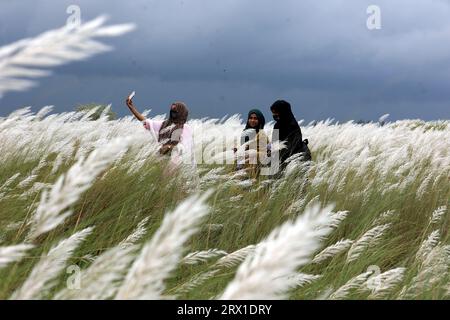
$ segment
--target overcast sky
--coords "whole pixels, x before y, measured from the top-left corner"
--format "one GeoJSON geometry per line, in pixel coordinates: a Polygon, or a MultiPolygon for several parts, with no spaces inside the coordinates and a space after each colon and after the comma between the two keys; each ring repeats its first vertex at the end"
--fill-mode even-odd
{"type": "Polygon", "coordinates": [[[131,22],[136,24],[136,30],[121,37],[103,41],[115,47],[114,51],[102,54],[88,60],[53,69],[53,76],[41,79],[37,87],[25,92],[8,92],[0,102],[0,117],[21,106],[33,106],[34,111],[46,105],[55,105],[55,111],[73,110],[74,106],[84,103],[112,104],[113,110],[122,116],[129,113],[123,102],[130,91],[136,90],[135,103],[141,110],[151,108],[154,114],[165,113],[172,101],[181,100],[186,102],[193,117],[220,117],[237,113],[246,114],[250,108],[259,108],[270,118],[269,105],[279,97],[290,101],[298,118],[308,120],[334,118],[341,121],[362,119],[373,120],[386,113],[391,113],[391,119],[418,118],[429,120],[450,118],[450,0],[326,0],[285,0],[281,1],[255,0],[153,0],[114,1],[108,0],[85,1],[45,0],[0,0],[0,46],[65,25],[68,15],[65,9],[72,4],[80,5],[82,21],[87,21],[101,14],[109,14],[108,24],[131,22]],[[369,30],[366,25],[368,15],[365,10],[373,3],[381,8],[381,30],[369,30]]]}

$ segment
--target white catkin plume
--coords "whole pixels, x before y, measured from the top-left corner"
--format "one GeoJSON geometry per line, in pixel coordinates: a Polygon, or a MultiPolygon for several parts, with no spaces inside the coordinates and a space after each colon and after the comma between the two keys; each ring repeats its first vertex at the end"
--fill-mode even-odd
{"type": "Polygon", "coordinates": [[[432,213],[431,221],[430,219],[430,224],[435,224],[439,223],[442,219],[446,212],[447,208],[446,206],[442,206],[438,208],[432,213]]]}
{"type": "Polygon", "coordinates": [[[420,186],[417,190],[416,192],[416,196],[419,200],[420,199],[431,189],[429,188],[428,188],[430,184],[434,179],[434,172],[432,172],[427,175],[427,176],[422,182],[420,186]]]}
{"type": "Polygon", "coordinates": [[[351,291],[359,288],[366,282],[369,277],[373,272],[374,271],[368,271],[366,272],[361,274],[351,279],[345,284],[339,288],[329,296],[330,301],[331,300],[341,300],[347,297],[351,292],[351,291]]]}
{"type": "Polygon", "coordinates": [[[202,227],[206,230],[215,231],[217,231],[223,229],[223,224],[207,224],[202,227]]]}
{"type": "Polygon", "coordinates": [[[239,264],[243,261],[249,256],[253,254],[257,246],[255,245],[250,245],[245,247],[228,254],[220,259],[211,267],[216,268],[230,268],[235,266],[239,264]]]}
{"type": "Polygon", "coordinates": [[[353,241],[348,239],[343,239],[326,248],[316,255],[312,261],[312,263],[318,264],[343,252],[349,249],[350,247],[353,243],[353,241]]]}
{"type": "Polygon", "coordinates": [[[241,187],[244,188],[250,188],[255,185],[255,180],[253,179],[249,179],[247,180],[236,182],[236,185],[241,187]]]}
{"type": "Polygon", "coordinates": [[[218,167],[211,170],[210,171],[200,178],[200,182],[202,185],[210,182],[214,182],[221,178],[222,176],[219,174],[226,168],[222,167],[218,167]]]}
{"type": "Polygon", "coordinates": [[[10,263],[19,261],[25,256],[26,252],[32,248],[33,248],[33,245],[25,244],[21,244],[17,245],[0,247],[0,269],[4,267],[10,263]]]}
{"type": "Polygon", "coordinates": [[[20,173],[17,173],[15,174],[8,179],[1,187],[0,185],[0,191],[2,191],[8,188],[20,175],[20,173]]]}
{"type": "Polygon", "coordinates": [[[112,298],[116,294],[121,282],[126,275],[126,273],[135,256],[136,246],[129,245],[125,247],[117,246],[108,250],[95,259],[93,263],[86,270],[82,270],[79,288],[70,289],[66,288],[56,294],[54,298],[59,300],[63,299],[92,300],[103,300],[112,298]]]}
{"type": "Polygon", "coordinates": [[[51,172],[50,174],[52,175],[56,174],[56,173],[63,163],[64,161],[64,156],[62,154],[58,154],[55,160],[54,161],[51,172]]]}
{"type": "Polygon", "coordinates": [[[134,24],[129,24],[115,25],[107,27],[102,26],[106,19],[103,15],[93,20],[83,24],[75,28],[68,24],[61,28],[45,32],[34,38],[21,40],[2,47],[0,47],[0,99],[5,92],[14,91],[23,91],[35,86],[36,83],[34,79],[50,75],[50,72],[46,68],[58,66],[74,61],[82,60],[103,52],[110,51],[112,48],[94,40],[96,37],[112,37],[119,36],[134,29],[134,24]]]}
{"type": "Polygon", "coordinates": [[[344,192],[344,189],[347,183],[345,179],[341,179],[339,183],[337,188],[337,192],[341,194],[342,193],[344,192]]]}
{"type": "Polygon", "coordinates": [[[19,199],[25,199],[32,196],[37,193],[46,188],[52,187],[51,186],[51,184],[36,182],[35,182],[31,188],[27,191],[23,193],[19,196],[19,199]]]}
{"type": "Polygon", "coordinates": [[[182,256],[184,246],[187,241],[198,229],[200,221],[208,214],[208,208],[205,201],[211,192],[207,192],[202,196],[194,195],[183,201],[173,212],[166,214],[160,227],[150,241],[143,248],[139,256],[134,262],[116,296],[116,299],[161,299],[165,288],[164,281],[169,277],[171,273],[177,266],[182,256]]]}
{"type": "Polygon", "coordinates": [[[399,268],[395,268],[378,275],[372,277],[367,280],[366,284],[367,288],[371,290],[371,293],[368,298],[371,299],[382,299],[386,297],[397,285],[403,281],[404,275],[406,268],[401,267],[399,268]]]}
{"type": "Polygon", "coordinates": [[[228,254],[226,251],[221,250],[214,248],[215,249],[211,249],[203,251],[198,251],[190,253],[187,255],[182,259],[182,263],[190,265],[193,265],[198,263],[205,262],[211,259],[224,256],[228,254]]]}
{"type": "Polygon", "coordinates": [[[320,210],[320,204],[313,205],[294,221],[289,221],[277,228],[262,242],[258,246],[253,256],[245,260],[238,269],[235,278],[229,283],[220,299],[279,299],[286,298],[286,292],[293,285],[288,276],[293,275],[297,268],[310,262],[311,254],[320,247],[320,239],[332,231],[331,227],[326,227],[331,222],[330,213],[333,207],[329,206],[320,210]]]}
{"type": "Polygon", "coordinates": [[[96,258],[93,254],[87,254],[85,255],[80,259],[88,261],[89,262],[94,262],[96,258]]]}
{"type": "Polygon", "coordinates": [[[286,212],[289,213],[294,213],[300,211],[303,207],[306,201],[306,198],[300,198],[291,204],[289,208],[288,208],[286,212]]]}
{"type": "Polygon", "coordinates": [[[194,276],[189,282],[183,284],[175,290],[175,294],[178,295],[187,293],[191,291],[209,279],[216,275],[219,271],[217,268],[216,270],[206,271],[194,276]]]}
{"type": "Polygon", "coordinates": [[[440,237],[440,233],[439,230],[434,230],[425,241],[423,241],[419,249],[416,254],[416,258],[419,262],[423,263],[432,250],[439,244],[440,237]]]}
{"type": "Polygon", "coordinates": [[[18,188],[22,188],[21,189],[28,187],[31,183],[35,182],[34,181],[37,177],[37,175],[29,175],[28,177],[23,180],[18,184],[18,188]]]}
{"type": "Polygon", "coordinates": [[[146,217],[141,221],[132,233],[127,238],[120,242],[119,246],[123,248],[127,247],[132,246],[137,242],[145,235],[147,231],[146,224],[148,223],[149,217],[146,217]]]}
{"type": "Polygon", "coordinates": [[[399,183],[394,183],[394,184],[387,186],[386,186],[382,192],[382,196],[384,196],[392,192],[393,191],[397,190],[399,187],[399,183]]]}
{"type": "MultiPolygon", "coordinates": [[[[242,201],[243,195],[236,195],[238,196],[231,197],[229,200],[229,202],[239,202],[241,199],[242,201]]],[[[232,204],[235,205],[237,204],[232,204]]]]}
{"type": "Polygon", "coordinates": [[[255,193],[260,191],[261,190],[265,188],[265,186],[261,184],[259,186],[250,190],[251,193],[255,193]]]}
{"type": "Polygon", "coordinates": [[[337,228],[340,224],[347,216],[349,212],[347,211],[337,211],[339,212],[334,212],[330,213],[331,220],[329,226],[333,228],[337,228]]]}
{"type": "Polygon", "coordinates": [[[7,231],[13,231],[19,229],[24,223],[24,222],[22,219],[21,221],[15,222],[13,222],[7,225],[4,230],[7,231]]]}
{"type": "Polygon", "coordinates": [[[314,196],[310,201],[309,201],[305,207],[305,210],[313,205],[317,202],[319,202],[319,195],[314,196]]]}
{"type": "Polygon", "coordinates": [[[381,116],[378,121],[381,123],[382,123],[391,115],[389,114],[385,114],[381,116]]]}
{"type": "Polygon", "coordinates": [[[32,240],[39,236],[53,229],[64,221],[67,217],[71,215],[72,211],[66,209],[70,206],[77,202],[83,192],[85,192],[93,183],[96,177],[113,162],[118,154],[127,148],[129,139],[117,139],[93,151],[86,160],[82,158],[73,165],[65,175],[59,177],[53,186],[49,193],[45,190],[42,194],[40,202],[35,213],[31,219],[31,229],[27,237],[28,240],[32,240]]]}
{"type": "Polygon", "coordinates": [[[409,189],[407,188],[411,186],[411,184],[415,182],[417,177],[417,172],[413,172],[413,173],[410,172],[406,178],[400,183],[399,188],[400,190],[404,190],[409,189]]]}
{"type": "Polygon", "coordinates": [[[33,268],[33,269],[21,287],[15,291],[11,297],[14,300],[20,300],[41,299],[45,297],[50,289],[55,285],[55,280],[64,268],[67,261],[78,246],[92,232],[93,228],[89,227],[72,235],[72,236],[60,242],[45,255],[41,259],[33,268]]]}
{"type": "Polygon", "coordinates": [[[54,107],[55,106],[50,105],[42,107],[38,112],[37,111],[36,118],[41,120],[52,111],[53,111],[54,107]]]}
{"type": "Polygon", "coordinates": [[[373,225],[377,225],[383,222],[387,222],[385,221],[388,220],[397,212],[394,210],[389,210],[385,212],[384,212],[378,217],[375,220],[372,224],[373,225]]]}
{"type": "Polygon", "coordinates": [[[349,250],[347,257],[347,262],[351,262],[355,260],[369,247],[376,246],[384,234],[384,233],[390,226],[390,224],[385,224],[383,225],[377,226],[371,229],[364,234],[356,241],[354,243],[349,250]]]}
{"type": "Polygon", "coordinates": [[[432,189],[433,188],[435,188],[441,180],[443,178],[447,178],[448,180],[448,173],[447,173],[444,171],[442,171],[435,179],[433,183],[432,189]]]}
{"type": "Polygon", "coordinates": [[[239,171],[237,172],[232,174],[224,175],[226,178],[226,179],[230,180],[234,180],[244,178],[248,175],[247,174],[245,171],[239,171]]]}
{"type": "Polygon", "coordinates": [[[405,299],[416,298],[428,290],[432,289],[437,284],[447,278],[449,273],[450,257],[450,245],[445,246],[439,245],[434,248],[431,251],[425,259],[420,268],[418,275],[413,278],[410,285],[403,288],[398,297],[400,299],[405,299]]]}
{"type": "Polygon", "coordinates": [[[288,277],[287,281],[291,284],[290,288],[293,289],[302,287],[315,281],[321,278],[323,276],[321,275],[316,275],[301,273],[295,273],[294,275],[288,276],[288,277]]]}
{"type": "Polygon", "coordinates": [[[32,170],[31,175],[37,175],[39,172],[41,170],[48,164],[46,160],[44,159],[46,158],[42,158],[36,167],[32,170]]]}

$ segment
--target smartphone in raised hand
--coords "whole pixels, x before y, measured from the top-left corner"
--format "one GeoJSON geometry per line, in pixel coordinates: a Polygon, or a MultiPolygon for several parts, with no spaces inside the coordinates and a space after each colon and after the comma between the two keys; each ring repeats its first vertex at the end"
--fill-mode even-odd
{"type": "Polygon", "coordinates": [[[132,100],[135,95],[135,91],[134,91],[128,96],[128,100],[132,100]]]}

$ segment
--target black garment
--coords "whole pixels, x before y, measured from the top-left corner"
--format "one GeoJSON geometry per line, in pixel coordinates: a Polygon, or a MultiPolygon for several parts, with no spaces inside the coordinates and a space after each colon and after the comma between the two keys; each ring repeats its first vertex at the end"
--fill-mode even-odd
{"type": "MultiPolygon", "coordinates": [[[[304,153],[304,160],[311,160],[311,154],[307,145],[302,139],[302,133],[297,121],[294,116],[291,109],[291,105],[287,102],[283,100],[278,100],[271,106],[271,110],[279,113],[280,119],[274,124],[274,129],[278,129],[279,137],[279,141],[285,141],[286,148],[280,150],[279,159],[282,166],[288,158],[297,153],[304,153]]],[[[276,141],[275,132],[272,137],[272,141],[276,141]]]]}

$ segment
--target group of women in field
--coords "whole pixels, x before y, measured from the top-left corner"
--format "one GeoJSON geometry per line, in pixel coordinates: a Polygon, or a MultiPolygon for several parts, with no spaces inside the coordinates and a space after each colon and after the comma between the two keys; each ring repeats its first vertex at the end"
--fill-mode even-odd
{"type": "MultiPolygon", "coordinates": [[[[239,148],[233,149],[236,156],[236,169],[245,170],[252,176],[258,176],[262,167],[269,164],[275,153],[280,167],[279,173],[285,168],[288,158],[298,154],[304,162],[311,160],[311,154],[307,145],[307,140],[303,140],[300,127],[292,112],[291,104],[283,100],[277,100],[270,107],[275,124],[273,128],[272,138],[270,141],[264,130],[265,118],[262,112],[257,109],[252,109],[248,113],[246,125],[241,136],[239,148]],[[278,142],[282,142],[283,147],[276,150],[271,150],[271,146],[278,142]]],[[[169,117],[163,121],[150,120],[143,116],[134,105],[132,99],[127,98],[126,103],[131,112],[139,121],[143,122],[144,127],[152,133],[160,144],[159,153],[163,155],[171,155],[172,150],[177,146],[186,152],[191,153],[193,146],[193,130],[186,124],[188,117],[188,107],[182,102],[174,102],[170,108],[169,117]]]]}

